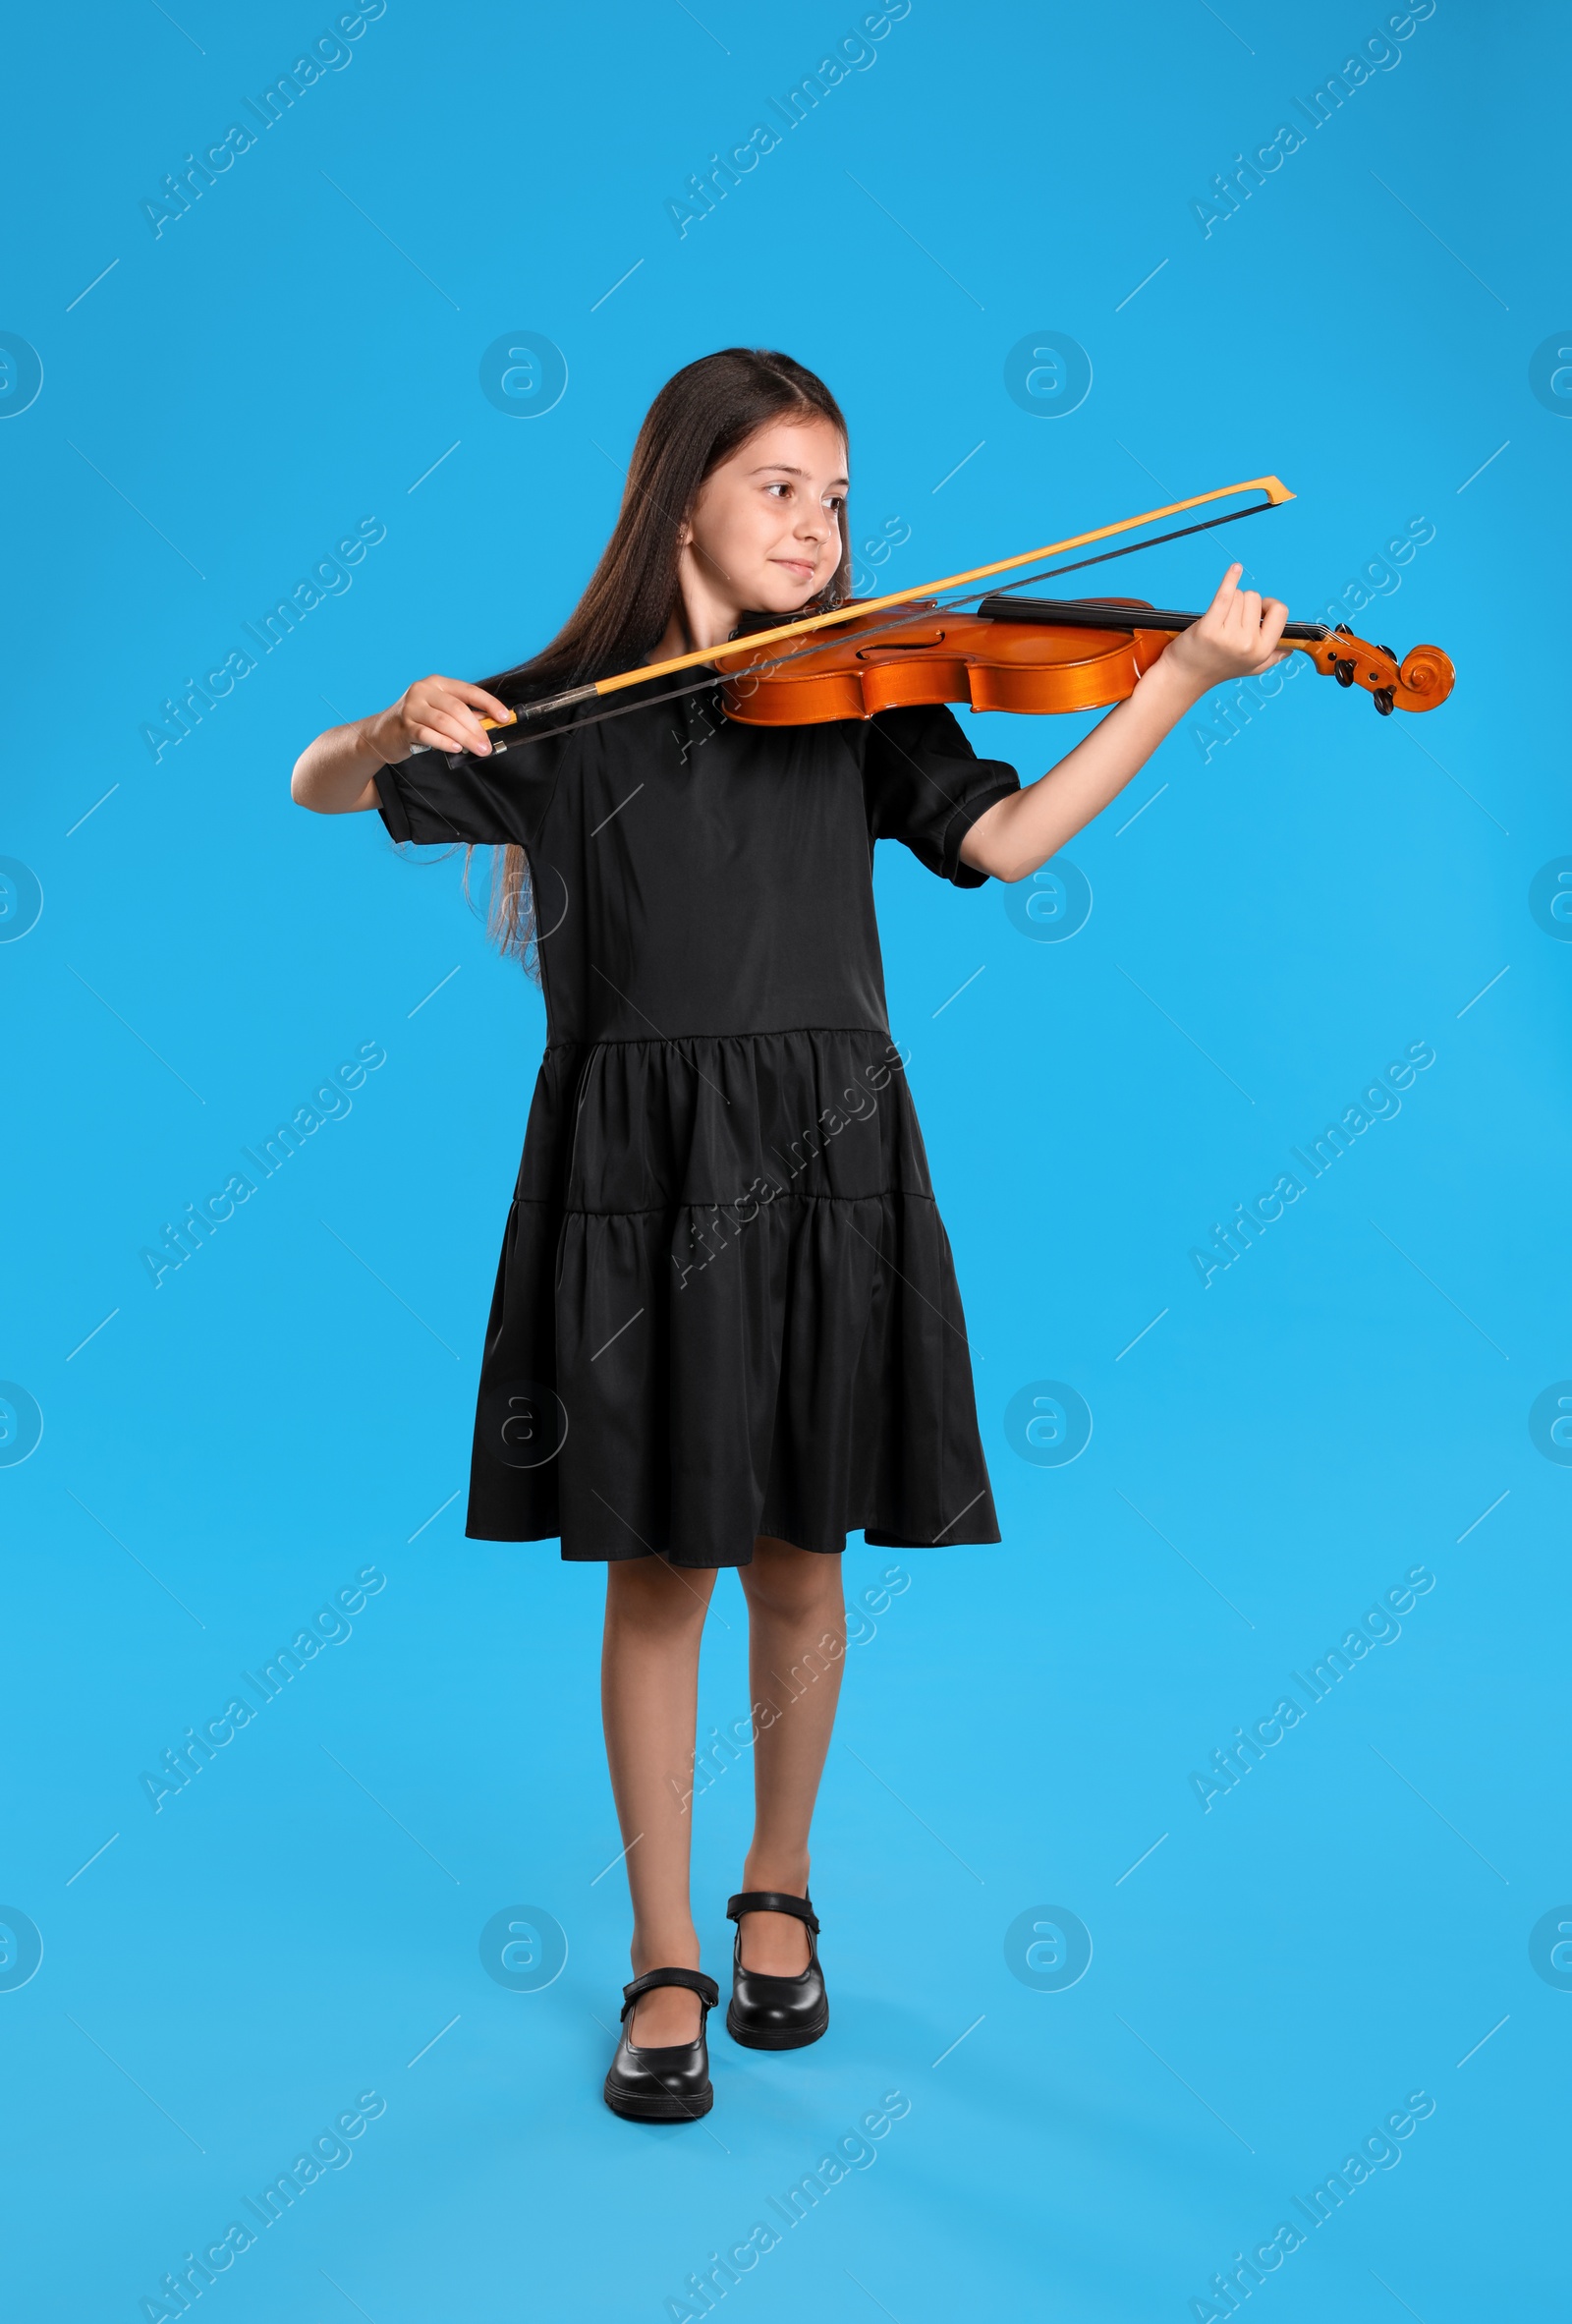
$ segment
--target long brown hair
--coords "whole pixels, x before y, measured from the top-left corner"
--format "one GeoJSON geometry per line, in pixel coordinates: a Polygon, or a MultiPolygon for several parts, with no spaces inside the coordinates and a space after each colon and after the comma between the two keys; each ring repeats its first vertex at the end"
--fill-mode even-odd
{"type": "MultiPolygon", "coordinates": [[[[708,476],[761,427],[782,418],[825,418],[846,437],[845,419],[827,386],[812,371],[780,352],[730,347],[685,366],[660,389],[642,425],[630,464],[617,523],[585,592],[557,636],[534,656],[479,683],[509,705],[634,664],[662,639],[677,603],[680,531],[708,476]]],[[[534,976],[535,912],[525,850],[511,845],[494,851],[489,927],[501,948],[520,957],[534,976]]],[[[842,556],[833,578],[804,611],[827,609],[844,601],[850,591],[850,534],[842,508],[842,556]]]]}

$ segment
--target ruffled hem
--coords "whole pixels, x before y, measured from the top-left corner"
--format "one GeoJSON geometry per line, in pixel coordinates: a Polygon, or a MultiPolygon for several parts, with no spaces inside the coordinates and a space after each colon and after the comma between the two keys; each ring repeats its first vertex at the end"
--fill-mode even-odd
{"type": "Polygon", "coordinates": [[[824,1028],[552,1048],[543,1059],[490,1314],[476,1425],[468,1530],[477,1540],[560,1539],[565,1559],[610,1560],[651,1554],[705,1568],[748,1563],[759,1533],[831,1554],[856,1530],[894,1546],[1000,1539],[977,1428],[968,1343],[951,1256],[897,1049],[883,1030],[824,1028]]]}
{"type": "Polygon", "coordinates": [[[499,1272],[477,1417],[467,1531],[476,1539],[560,1539],[565,1559],[609,1560],[653,1553],[703,1567],[749,1563],[759,1533],[837,1553],[854,1530],[902,1546],[1000,1539],[976,1421],[969,1350],[947,1238],[931,1196],[887,1193],[846,1200],[784,1196],[736,1224],[710,1210],[628,1216],[555,1215],[537,1205],[515,1205],[499,1272]]]}

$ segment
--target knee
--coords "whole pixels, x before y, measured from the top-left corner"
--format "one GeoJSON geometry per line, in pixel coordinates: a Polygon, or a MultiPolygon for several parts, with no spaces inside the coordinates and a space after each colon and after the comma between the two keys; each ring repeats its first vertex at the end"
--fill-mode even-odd
{"type": "Polygon", "coordinates": [[[679,1573],[661,1559],[651,1556],[615,1562],[607,1569],[606,1619],[641,1629],[680,1633],[702,1628],[714,1576],[709,1572],[679,1573]]]}
{"type": "Polygon", "coordinates": [[[808,1551],[766,1537],[756,1540],[754,1560],[739,1571],[750,1607],[783,1619],[837,1618],[843,1605],[839,1557],[808,1551]]]}

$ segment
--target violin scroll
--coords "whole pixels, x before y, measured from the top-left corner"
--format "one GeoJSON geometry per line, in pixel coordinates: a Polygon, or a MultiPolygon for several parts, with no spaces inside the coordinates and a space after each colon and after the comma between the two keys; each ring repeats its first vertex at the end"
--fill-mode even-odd
{"type": "Polygon", "coordinates": [[[1448,698],[1455,682],[1454,664],[1440,648],[1427,644],[1414,647],[1400,663],[1393,648],[1370,645],[1341,624],[1309,638],[1292,634],[1302,625],[1289,625],[1288,640],[1308,654],[1321,674],[1332,676],[1344,687],[1361,686],[1371,693],[1378,714],[1389,715],[1395,708],[1416,711],[1436,708],[1448,698]]]}

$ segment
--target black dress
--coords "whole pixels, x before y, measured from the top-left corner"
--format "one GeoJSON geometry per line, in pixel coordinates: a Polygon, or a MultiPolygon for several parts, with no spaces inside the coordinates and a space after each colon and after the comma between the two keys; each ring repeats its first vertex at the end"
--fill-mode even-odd
{"type": "Polygon", "coordinates": [[[947,709],[900,709],[864,720],[770,731],[728,722],[713,690],[479,758],[421,754],[378,774],[381,817],[395,841],[519,843],[529,852],[548,1028],[486,1331],[466,1533],[484,1540],[560,1539],[564,1559],[607,1560],[657,1553],[695,1568],[747,1564],[759,1533],[824,1553],[843,1551],[848,1530],[895,1547],[1000,1539],[978,1428],[962,1307],[901,1057],[889,1032],[871,884],[871,840],[895,837],[958,887],[983,883],[957,852],[975,819],[1019,785],[1013,768],[976,758],[947,709]]]}

